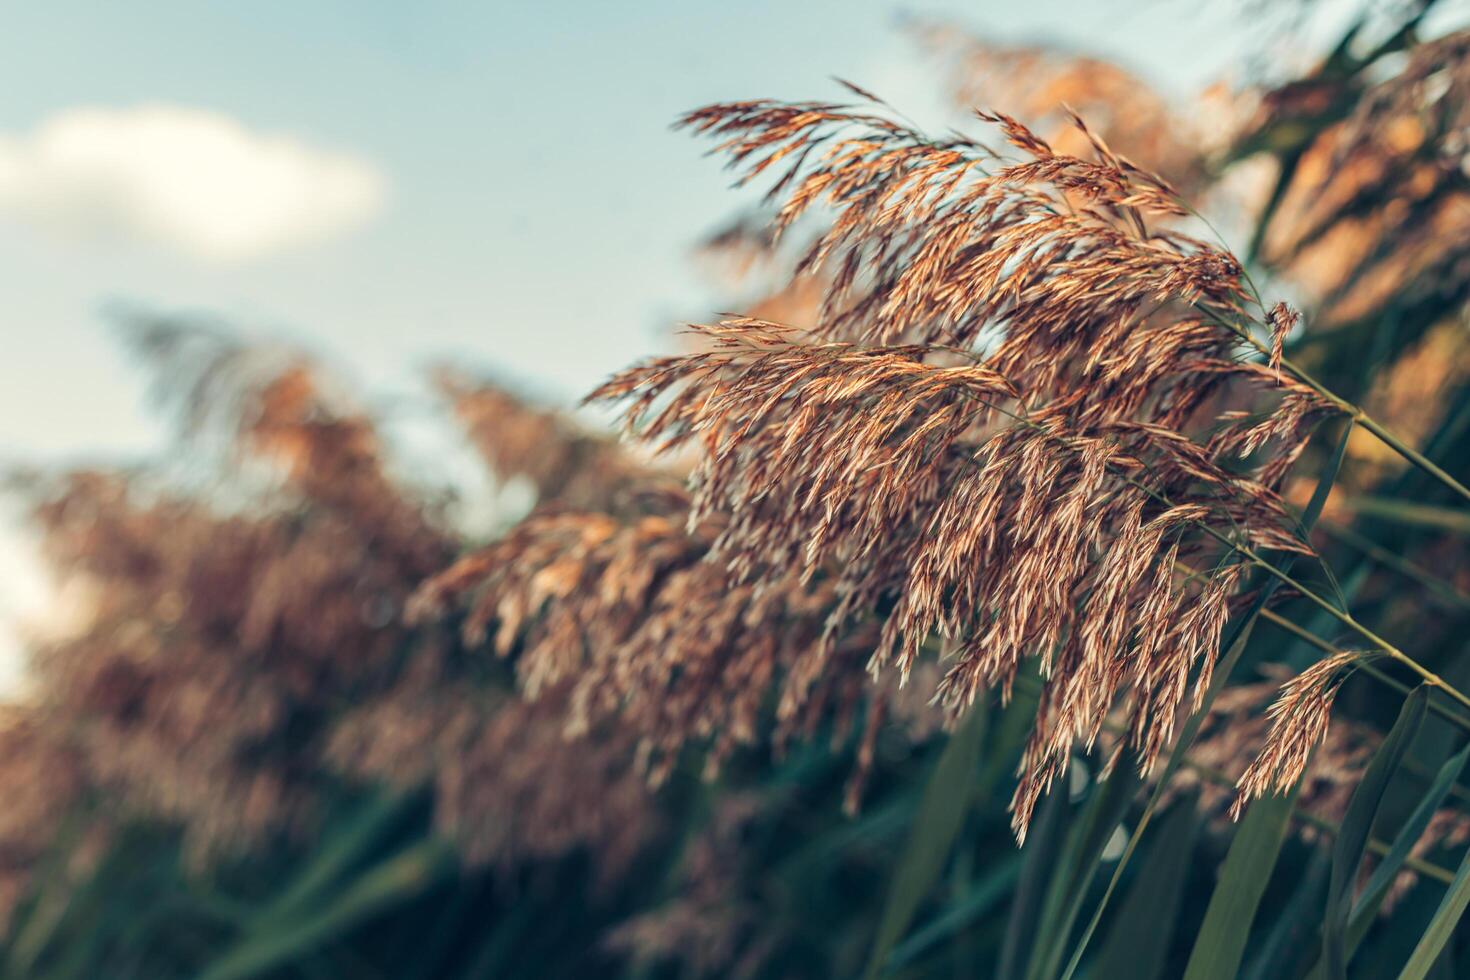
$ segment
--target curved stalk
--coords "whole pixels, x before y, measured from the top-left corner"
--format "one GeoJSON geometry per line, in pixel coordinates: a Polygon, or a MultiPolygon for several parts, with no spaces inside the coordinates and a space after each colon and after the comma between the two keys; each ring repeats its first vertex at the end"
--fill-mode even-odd
{"type": "MultiPolygon", "coordinates": [[[[1303,368],[1286,357],[1282,357],[1279,365],[1349,417],[1354,424],[1366,430],[1408,462],[1425,472],[1470,503],[1470,489],[1366,413],[1362,408],[1334,393],[1303,368]]],[[[1270,356],[1270,350],[1246,330],[1219,317],[1211,311],[1207,311],[1217,322],[1226,326],[1263,355],[1270,356]]]]}
{"type": "Polygon", "coordinates": [[[1410,463],[1432,476],[1470,503],[1470,489],[1421,453],[1406,443],[1370,416],[1361,408],[1334,394],[1299,366],[1283,357],[1281,361],[1282,367],[1288,370],[1299,380],[1310,387],[1351,417],[1354,423],[1368,431],[1410,463]]]}
{"type": "Polygon", "coordinates": [[[1411,670],[1427,685],[1439,689],[1465,707],[1470,708],[1470,698],[1369,628],[1359,622],[1350,614],[1263,559],[1247,546],[1231,542],[1212,528],[1206,526],[1205,530],[1296,591],[1302,596],[1325,610],[1331,616],[1378,648],[1380,652],[1411,670]]]}

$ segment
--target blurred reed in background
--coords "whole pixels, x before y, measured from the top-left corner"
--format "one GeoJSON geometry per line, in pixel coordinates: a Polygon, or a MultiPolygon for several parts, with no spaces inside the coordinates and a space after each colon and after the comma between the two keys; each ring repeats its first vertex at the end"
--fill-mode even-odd
{"type": "Polygon", "coordinates": [[[317,358],[189,318],[135,313],[123,328],[179,429],[173,457],[138,469],[18,474],[52,564],[84,612],[34,645],[31,695],[6,709],[0,747],[11,795],[0,828],[5,974],[44,977],[874,976],[1131,977],[1447,976],[1470,965],[1456,924],[1470,897],[1467,847],[1470,405],[1465,309],[1470,282],[1470,34],[1428,35],[1423,3],[1365,18],[1311,71],[1173,104],[1119,66],[1062,52],[991,45],[947,24],[910,24],[919,68],[938,70],[969,123],[931,136],[854,82],[834,102],[730,101],[681,119],[768,197],[701,247],[741,314],[687,331],[679,353],[635,364],[588,397],[622,407],[632,446],[456,367],[429,379],[440,405],[497,480],[529,486],[535,505],[482,540],[403,470],[377,417],[317,358]],[[179,480],[177,462],[194,461],[211,479],[179,480]]]}

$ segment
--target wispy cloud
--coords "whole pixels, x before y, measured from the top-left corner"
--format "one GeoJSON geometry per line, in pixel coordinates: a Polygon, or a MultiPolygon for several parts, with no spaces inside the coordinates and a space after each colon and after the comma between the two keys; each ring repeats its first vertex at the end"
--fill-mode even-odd
{"type": "Polygon", "coordinates": [[[226,262],[247,260],[341,234],[369,220],[383,208],[387,178],[372,163],[357,156],[311,146],[295,137],[255,131],[225,114],[186,107],[156,104],[122,109],[78,107],[58,112],[26,135],[0,135],[0,212],[64,233],[89,237],[114,236],[160,243],[199,258],[226,262]]]}

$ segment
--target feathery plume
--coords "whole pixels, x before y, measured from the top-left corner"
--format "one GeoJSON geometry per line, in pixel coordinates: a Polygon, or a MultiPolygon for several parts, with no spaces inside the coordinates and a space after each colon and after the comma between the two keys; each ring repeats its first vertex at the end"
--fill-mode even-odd
{"type": "Polygon", "coordinates": [[[809,249],[802,271],[831,267],[821,317],[810,334],[745,317],[695,329],[712,342],[710,350],[649,362],[617,375],[588,398],[623,402],[628,431],[663,450],[696,443],[703,451],[692,477],[691,526],[719,523],[709,554],[739,580],[769,591],[799,581],[831,581],[838,602],[825,619],[828,636],[877,614],[883,630],[869,667],[897,666],[902,681],[933,636],[950,640],[955,652],[935,695],[954,716],[990,687],[1007,695],[1024,661],[1035,658],[1046,682],[1013,805],[1016,830],[1023,833],[1035,802],[1065,765],[1074,741],[1091,744],[1115,702],[1129,701],[1131,737],[1146,771],[1167,744],[1180,706],[1198,707],[1240,574],[1242,546],[1307,550],[1273,487],[1330,404],[1304,385],[1276,385],[1277,405],[1249,423],[1222,413],[1223,434],[1197,443],[1210,399],[1276,373],[1268,366],[1237,361],[1247,294],[1238,260],[1214,246],[1151,223],[1189,214],[1170,184],[1119,156],[1076,118],[1092,159],[1062,154],[1009,115],[981,113],[1024,158],[1015,162],[962,135],[937,142],[880,115],[832,104],[755,101],[712,106],[687,114],[681,124],[715,138],[747,180],[788,159],[774,187],[780,229],[820,202],[831,206],[835,218],[809,249]],[[1182,558],[1216,570],[1200,582],[1178,581],[1172,562],[1182,558]],[[1243,475],[1239,455],[1263,456],[1243,475]]]}
{"type": "Polygon", "coordinates": [[[1350,668],[1364,657],[1363,653],[1347,651],[1326,657],[1283,685],[1279,696],[1267,711],[1271,726],[1265,745],[1239,779],[1237,797],[1230,809],[1230,819],[1237,819],[1248,803],[1271,792],[1285,792],[1298,781],[1305,770],[1312,752],[1326,737],[1333,700],[1342,683],[1351,672],[1350,668]]]}

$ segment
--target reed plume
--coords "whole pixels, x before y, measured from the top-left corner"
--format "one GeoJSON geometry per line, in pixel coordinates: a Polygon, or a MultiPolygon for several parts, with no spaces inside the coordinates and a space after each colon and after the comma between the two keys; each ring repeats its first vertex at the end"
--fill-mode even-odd
{"type": "MultiPolygon", "coordinates": [[[[456,605],[464,608],[461,628],[466,644],[479,645],[494,624],[493,649],[513,658],[521,692],[530,699],[567,685],[565,730],[581,736],[618,722],[638,733],[639,765],[656,783],[667,777],[686,743],[697,742],[706,750],[705,771],[712,774],[737,747],[760,744],[782,747],[797,735],[809,734],[834,714],[842,716],[833,737],[841,738],[867,702],[867,736],[876,735],[881,692],[867,692],[862,665],[876,634],[837,637],[823,633],[823,619],[835,602],[829,584],[803,584],[794,576],[767,589],[736,583],[708,557],[714,534],[706,525],[686,531],[687,507],[626,522],[605,514],[551,510],[531,515],[503,539],[462,559],[419,589],[409,613],[418,621],[434,620],[456,605]],[[774,731],[765,731],[768,691],[779,690],[774,731]]],[[[855,773],[851,794],[861,791],[862,765],[855,773]]]]}
{"type": "MultiPolygon", "coordinates": [[[[706,245],[744,281],[739,315],[689,329],[679,353],[623,370],[590,396],[620,408],[637,450],[454,367],[431,383],[493,475],[531,488],[535,507],[487,541],[466,541],[394,462],[380,421],[299,350],[234,343],[225,332],[144,317],[133,330],[191,447],[218,441],[227,453],[223,491],[213,498],[155,472],[77,473],[30,487],[55,567],[85,585],[89,613],[76,631],[37,646],[37,698],[0,718],[0,761],[20,789],[0,828],[0,914],[33,889],[58,810],[96,816],[69,880],[130,820],[167,824],[193,858],[249,853],[251,871],[282,866],[368,784],[386,784],[394,827],[320,898],[323,917],[240,916],[242,934],[274,921],[251,953],[297,942],[300,967],[330,970],[398,945],[410,971],[585,974],[626,957],[640,971],[743,975],[853,973],[877,925],[871,972],[972,967],[993,950],[973,929],[949,952],[934,937],[1007,893],[1024,861],[1011,932],[1036,937],[1014,973],[1057,977],[1105,851],[1084,855],[1092,830],[1131,829],[1113,885],[1161,800],[1190,799],[1144,847],[1155,863],[1118,893],[1174,890],[1179,920],[1131,922],[1137,901],[1104,919],[1110,884],[1065,971],[1128,972],[1141,933],[1156,938],[1154,974],[1178,964],[1179,936],[1217,908],[1279,907],[1311,893],[1265,863],[1250,876],[1170,873],[1215,859],[1243,806],[1296,785],[1292,816],[1305,842],[1343,833],[1356,784],[1382,742],[1344,678],[1357,669],[1395,686],[1409,669],[1435,687],[1432,708],[1457,725],[1450,656],[1421,666],[1382,638],[1412,631],[1427,651],[1463,631],[1464,615],[1425,618],[1392,575],[1429,583],[1439,608],[1464,613],[1463,542],[1425,533],[1387,548],[1394,525],[1352,521],[1359,496],[1412,497],[1423,474],[1470,494],[1402,443],[1430,445],[1449,470],[1464,441],[1444,418],[1470,377],[1462,358],[1464,36],[1446,38],[1364,72],[1330,65],[1307,84],[1267,95],[1256,132],[1230,133],[1241,155],[1288,146],[1249,273],[1189,204],[1216,188],[1211,129],[1105,61],[973,41],[920,25],[921,42],[944,54],[956,100],[1011,108],[977,115],[985,135],[929,137],[855,85],[856,104],[747,101],[696,109],[682,125],[713,138],[743,181],[770,176],[769,221],[742,218],[706,245]],[[1307,532],[1321,499],[1296,463],[1323,458],[1313,431],[1343,413],[1421,470],[1379,487],[1385,467],[1354,467],[1324,509],[1317,544],[1364,557],[1321,572],[1307,532]],[[1239,684],[1266,651],[1259,634],[1222,651],[1257,616],[1327,655],[1316,665],[1239,684]],[[1369,390],[1367,372],[1333,361],[1394,358],[1363,404],[1409,430],[1399,445],[1308,372],[1369,390]],[[1014,833],[1048,827],[1022,859],[994,834],[1007,794],[1014,833]],[[462,859],[442,876],[398,858],[442,851],[442,836],[462,859]],[[1110,769],[1137,766],[1154,790],[1145,804],[1110,769]],[[1099,920],[1114,934],[1098,957],[1081,959],[1099,920]],[[892,873],[895,897],[880,914],[872,886],[892,873]],[[1350,651],[1324,638],[1322,621],[1355,633],[1350,651]],[[924,743],[984,701],[956,738],[924,743]],[[851,814],[867,794],[879,805],[839,825],[837,795],[851,814]],[[889,865],[910,813],[914,843],[889,865]],[[1282,614],[1317,611],[1309,630],[1282,614]],[[1219,903],[1192,895],[1209,878],[1219,903]]],[[[1439,803],[1413,854],[1470,838],[1465,814],[1439,803]]],[[[1391,817],[1450,748],[1437,731],[1415,779],[1396,779],[1391,817]]],[[[181,940],[235,941],[209,908],[181,940]]],[[[1398,882],[1455,880],[1445,868],[1410,858],[1398,882]]],[[[1389,854],[1388,820],[1365,831],[1366,851],[1389,854]]],[[[1272,972],[1279,963],[1251,950],[1241,972],[1272,972]]],[[[1369,946],[1404,945],[1375,925],[1369,946]]]]}
{"type": "Polygon", "coordinates": [[[443,366],[434,372],[433,382],[488,468],[501,480],[524,479],[530,483],[539,506],[556,505],[576,510],[639,509],[641,498],[662,493],[678,494],[678,477],[660,472],[631,457],[612,437],[583,429],[562,412],[534,405],[505,386],[443,366]]]}
{"type": "Polygon", "coordinates": [[[681,124],[716,138],[747,181],[779,164],[777,230],[821,204],[834,214],[797,271],[831,270],[821,314],[810,333],[745,318],[697,328],[713,349],[647,363],[615,377],[588,398],[624,402],[629,431],[664,450],[697,443],[702,453],[692,480],[691,523],[722,520],[710,553],[735,579],[773,590],[790,580],[831,581],[837,602],[824,623],[830,637],[874,616],[884,623],[870,669],[896,664],[902,679],[933,636],[948,639],[955,654],[935,694],[955,714],[989,687],[1008,693],[1024,662],[1034,657],[1047,682],[1013,806],[1018,833],[1077,741],[1090,745],[1116,701],[1128,700],[1130,741],[1148,770],[1169,742],[1178,713],[1198,707],[1248,548],[1307,551],[1275,490],[1315,423],[1336,409],[1313,389],[1238,356],[1250,301],[1238,259],[1166,225],[1190,214],[1169,183],[1116,154],[1076,119],[1092,157],[1064,155],[1008,115],[981,113],[1022,157],[1014,161],[963,135],[935,142],[879,113],[832,104],[757,101],[709,106],[686,115],[681,124]],[[1214,570],[1201,581],[1183,581],[1174,568],[1180,558],[1214,570]],[[1250,391],[1251,412],[1223,406],[1250,391]]]}
{"type": "MultiPolygon", "coordinates": [[[[13,807],[15,820],[0,832],[16,861],[0,871],[5,894],[23,891],[51,829],[36,808],[55,814],[96,797],[112,801],[92,829],[103,840],[135,817],[177,827],[196,865],[310,835],[339,779],[389,782],[403,790],[432,787],[437,822],[468,863],[508,868],[581,850],[597,852],[601,881],[616,881],[661,824],[654,796],[632,764],[638,736],[625,725],[599,724],[597,750],[566,740],[567,685],[531,704],[467,666],[452,632],[436,623],[410,628],[403,609],[424,578],[450,564],[455,544],[430,503],[396,477],[373,419],[336,391],[319,365],[297,350],[239,343],[222,330],[168,317],[134,323],[134,343],[170,380],[157,392],[191,443],[218,442],[239,496],[211,505],[159,473],[74,472],[25,482],[50,563],[86,600],[77,628],[38,645],[33,657],[36,695],[0,733],[0,747],[12,769],[43,765],[47,778],[25,777],[36,804],[13,807]]],[[[469,429],[503,477],[525,471],[527,438],[562,458],[586,492],[614,497],[636,465],[605,439],[600,442],[499,391],[465,385],[447,389],[469,429]]],[[[631,500],[656,500],[666,478],[649,471],[631,500]]]]}
{"type": "Polygon", "coordinates": [[[1040,45],[1006,45],[983,39],[954,24],[920,19],[906,24],[907,32],[945,73],[950,103],[964,112],[975,106],[1003,106],[1053,145],[1077,155],[1088,152],[1087,139],[1069,120],[1067,108],[1087,119],[1108,145],[1135,159],[1146,160],[1155,171],[1168,177],[1175,185],[1194,190],[1204,183],[1206,176],[1205,156],[1214,135],[1203,121],[1202,105],[1191,106],[1189,112],[1179,111],[1140,77],[1103,58],[1040,45]]]}
{"type": "Polygon", "coordinates": [[[1298,782],[1306,768],[1312,752],[1326,738],[1333,700],[1351,668],[1363,656],[1359,653],[1346,652],[1323,659],[1283,685],[1280,694],[1267,711],[1271,726],[1265,745],[1238,781],[1239,793],[1229,812],[1236,819],[1247,803],[1270,792],[1285,792],[1298,782]]]}

